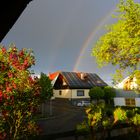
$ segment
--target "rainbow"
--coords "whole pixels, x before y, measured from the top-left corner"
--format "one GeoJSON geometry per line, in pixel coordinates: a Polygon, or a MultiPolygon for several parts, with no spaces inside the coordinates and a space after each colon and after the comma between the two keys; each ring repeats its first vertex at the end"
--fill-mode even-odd
{"type": "Polygon", "coordinates": [[[89,45],[93,38],[105,24],[107,20],[108,21],[109,20],[114,11],[115,7],[112,9],[111,10],[105,17],[101,19],[100,24],[99,24],[95,27],[94,28],[85,41],[84,44],[83,44],[78,57],[74,66],[73,71],[77,71],[78,68],[81,61],[81,57],[82,57],[86,49],[89,45]]]}

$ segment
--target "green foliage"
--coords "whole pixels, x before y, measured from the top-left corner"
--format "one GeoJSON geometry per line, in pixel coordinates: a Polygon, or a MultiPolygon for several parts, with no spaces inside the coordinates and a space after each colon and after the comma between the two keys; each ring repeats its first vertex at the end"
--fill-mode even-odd
{"type": "Polygon", "coordinates": [[[89,94],[90,98],[93,99],[97,99],[98,100],[103,98],[104,96],[104,90],[102,88],[98,87],[94,87],[90,89],[89,94]]]}
{"type": "Polygon", "coordinates": [[[107,33],[100,37],[92,51],[92,56],[95,56],[98,64],[100,65],[98,66],[103,66],[108,64],[110,63],[113,65],[118,65],[120,70],[124,70],[127,68],[137,69],[140,63],[140,15],[140,5],[139,3],[135,3],[134,0],[120,0],[120,2],[117,7],[117,15],[114,17],[118,19],[118,21],[117,22],[107,27],[107,33]]]}
{"type": "Polygon", "coordinates": [[[127,118],[126,115],[126,111],[125,110],[120,108],[121,107],[119,107],[115,109],[114,112],[114,123],[119,122],[117,121],[121,122],[125,122],[127,118]]]}
{"type": "Polygon", "coordinates": [[[126,110],[126,115],[128,119],[132,119],[130,118],[134,117],[135,113],[134,110],[126,110]]]}
{"type": "Polygon", "coordinates": [[[82,123],[77,125],[76,128],[77,132],[88,132],[89,131],[89,127],[86,122],[82,122],[82,123]]]}
{"type": "Polygon", "coordinates": [[[43,73],[42,72],[39,80],[39,84],[41,88],[41,95],[43,100],[50,99],[53,95],[53,88],[51,82],[51,81],[47,75],[43,73]]]}
{"type": "Polygon", "coordinates": [[[99,103],[95,105],[91,104],[86,110],[87,117],[87,121],[84,122],[84,125],[88,128],[89,128],[91,133],[95,134],[96,130],[97,131],[103,130],[104,133],[106,130],[109,131],[113,128],[117,126],[122,128],[124,124],[127,124],[127,126],[131,127],[134,132],[135,133],[137,129],[139,133],[140,123],[140,109],[138,108],[119,107],[115,108],[111,108],[108,106],[99,103]],[[85,124],[85,122],[87,122],[87,124],[85,124]],[[87,126],[88,125],[88,127],[87,126]]]}
{"type": "Polygon", "coordinates": [[[107,117],[103,119],[102,124],[103,128],[108,129],[106,128],[111,128],[112,124],[111,123],[110,118],[107,118],[107,117]]]}
{"type": "Polygon", "coordinates": [[[86,110],[88,121],[88,125],[95,130],[99,128],[100,126],[99,125],[101,121],[102,117],[102,106],[98,105],[92,105],[86,110]]]}
{"type": "Polygon", "coordinates": [[[117,69],[115,73],[115,74],[112,75],[112,80],[113,80],[112,84],[115,85],[116,85],[121,82],[124,78],[123,74],[124,70],[120,69],[117,69]]]}
{"type": "Polygon", "coordinates": [[[108,101],[112,100],[115,96],[116,94],[115,89],[109,86],[106,86],[104,89],[104,94],[105,92],[104,97],[104,98],[107,102],[108,101]]]}
{"type": "Polygon", "coordinates": [[[140,124],[140,114],[138,114],[136,113],[134,117],[133,116],[132,121],[135,126],[139,126],[140,124]]]}
{"type": "Polygon", "coordinates": [[[113,116],[112,110],[110,108],[106,107],[104,103],[99,103],[95,105],[93,105],[93,104],[86,109],[86,111],[88,122],[87,120],[89,128],[93,131],[93,130],[106,129],[111,128],[113,123],[112,114],[113,116]],[[107,111],[111,110],[110,111],[110,112],[107,111]]]}

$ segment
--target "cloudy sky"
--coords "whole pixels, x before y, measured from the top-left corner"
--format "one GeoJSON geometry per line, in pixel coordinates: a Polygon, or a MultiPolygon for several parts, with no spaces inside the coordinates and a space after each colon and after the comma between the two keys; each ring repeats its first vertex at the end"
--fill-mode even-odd
{"type": "Polygon", "coordinates": [[[96,41],[99,37],[105,31],[104,26],[114,22],[111,16],[113,13],[119,0],[32,0],[28,5],[15,24],[3,40],[1,44],[7,46],[11,43],[15,43],[18,48],[32,48],[35,54],[36,60],[36,64],[33,68],[36,74],[43,72],[47,74],[50,72],[59,71],[79,71],[96,73],[104,80],[108,83],[112,82],[111,81],[111,74],[115,72],[115,68],[111,66],[106,67],[99,69],[95,61],[95,58],[91,57],[91,51],[96,41]]]}

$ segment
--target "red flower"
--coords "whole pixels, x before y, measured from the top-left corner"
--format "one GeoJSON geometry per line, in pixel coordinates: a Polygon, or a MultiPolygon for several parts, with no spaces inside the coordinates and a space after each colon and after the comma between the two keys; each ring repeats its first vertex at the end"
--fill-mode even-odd
{"type": "Polygon", "coordinates": [[[2,71],[6,69],[4,68],[6,68],[4,64],[1,64],[1,69],[2,71]]]}
{"type": "Polygon", "coordinates": [[[12,90],[12,88],[10,87],[6,87],[6,92],[11,92],[12,90]]]}
{"type": "Polygon", "coordinates": [[[9,79],[10,78],[14,77],[13,76],[13,75],[10,71],[8,74],[9,79]]]}
{"type": "Polygon", "coordinates": [[[21,58],[24,54],[23,50],[22,49],[19,53],[19,55],[21,58]]]}
{"type": "Polygon", "coordinates": [[[32,77],[30,76],[28,79],[30,83],[34,83],[34,81],[32,77]]]}
{"type": "Polygon", "coordinates": [[[11,53],[10,52],[9,59],[11,60],[13,58],[13,54],[11,53]]]}
{"type": "Polygon", "coordinates": [[[8,99],[8,95],[7,94],[3,94],[4,99],[8,99]]]}
{"type": "Polygon", "coordinates": [[[6,54],[4,53],[6,53],[6,48],[2,47],[2,53],[6,54]]]}
{"type": "Polygon", "coordinates": [[[15,90],[17,87],[17,86],[13,81],[12,85],[15,90]]]}
{"type": "Polygon", "coordinates": [[[2,95],[3,97],[2,91],[0,91],[0,103],[2,100],[2,95]]]}
{"type": "Polygon", "coordinates": [[[25,59],[24,62],[23,66],[24,65],[26,67],[28,67],[29,64],[27,59],[25,59]]]}
{"type": "Polygon", "coordinates": [[[18,59],[18,57],[16,53],[13,54],[13,58],[16,62],[18,59]]]}

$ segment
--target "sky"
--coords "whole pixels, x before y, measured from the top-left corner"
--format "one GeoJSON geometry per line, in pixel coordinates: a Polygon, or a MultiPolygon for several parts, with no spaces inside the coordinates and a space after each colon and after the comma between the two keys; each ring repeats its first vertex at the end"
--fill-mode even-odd
{"type": "Polygon", "coordinates": [[[0,44],[7,46],[11,43],[15,44],[17,48],[32,48],[34,52],[36,60],[36,65],[32,67],[32,68],[36,74],[43,72],[47,74],[57,71],[73,71],[90,72],[98,74],[104,81],[110,84],[112,79],[111,75],[115,72],[115,67],[110,65],[102,68],[98,68],[95,58],[91,56],[91,51],[99,37],[105,32],[105,25],[115,22],[111,15],[113,14],[117,4],[120,0],[32,0],[27,6],[26,8],[14,25],[0,44]]]}

